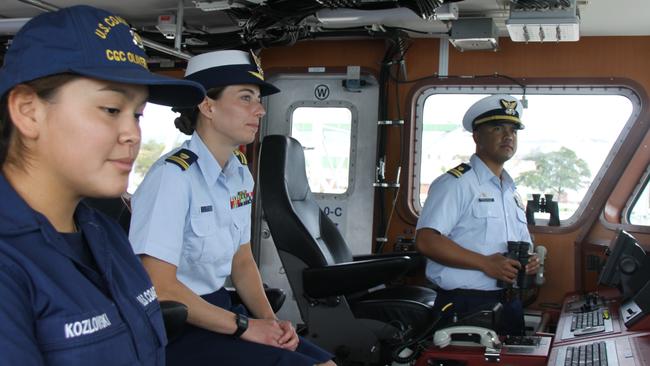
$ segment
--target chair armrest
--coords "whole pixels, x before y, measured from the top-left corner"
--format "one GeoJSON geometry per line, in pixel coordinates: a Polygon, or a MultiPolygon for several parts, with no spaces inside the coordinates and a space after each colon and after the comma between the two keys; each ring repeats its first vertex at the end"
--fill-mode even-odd
{"type": "Polygon", "coordinates": [[[161,309],[168,341],[171,341],[180,335],[185,325],[188,314],[188,309],[186,305],[179,302],[169,300],[160,301],[161,309]]]}
{"type": "Polygon", "coordinates": [[[426,266],[426,257],[417,251],[402,251],[398,252],[389,252],[385,253],[371,254],[359,255],[353,256],[353,261],[367,260],[371,259],[386,258],[402,257],[407,256],[409,257],[409,266],[406,273],[407,276],[413,276],[419,273],[423,273],[426,266]]]}
{"type": "Polygon", "coordinates": [[[409,268],[410,257],[404,256],[396,257],[375,259],[357,261],[337,264],[329,266],[316,268],[308,268],[303,271],[303,285],[305,293],[314,298],[320,298],[341,295],[346,295],[365,290],[383,284],[404,274],[409,268]]]}
{"type": "Polygon", "coordinates": [[[371,254],[354,255],[352,260],[357,261],[373,259],[387,258],[402,257],[409,257],[411,261],[423,255],[417,251],[401,251],[399,252],[390,252],[371,254]]]}
{"type": "MultiPolygon", "coordinates": [[[[284,303],[286,299],[286,294],[283,289],[279,288],[269,288],[264,285],[265,294],[274,313],[278,312],[284,303]]],[[[233,304],[244,304],[234,288],[225,287],[231,298],[233,304]]]]}

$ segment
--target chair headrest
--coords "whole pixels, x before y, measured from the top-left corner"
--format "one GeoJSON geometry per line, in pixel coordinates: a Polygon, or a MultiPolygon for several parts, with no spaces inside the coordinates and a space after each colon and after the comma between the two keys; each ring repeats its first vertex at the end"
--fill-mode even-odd
{"type": "Polygon", "coordinates": [[[288,193],[292,201],[300,201],[305,200],[310,192],[309,182],[306,175],[304,151],[302,146],[296,139],[286,136],[282,136],[286,145],[284,160],[284,179],[287,186],[288,193]]]}

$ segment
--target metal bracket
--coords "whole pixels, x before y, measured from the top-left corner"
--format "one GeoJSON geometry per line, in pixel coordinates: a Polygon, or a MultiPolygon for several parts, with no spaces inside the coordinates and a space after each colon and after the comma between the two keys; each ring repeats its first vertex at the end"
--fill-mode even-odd
{"type": "Polygon", "coordinates": [[[484,354],[484,358],[486,362],[495,363],[499,363],[500,361],[500,355],[501,349],[499,348],[494,348],[486,347],[484,354]]]}
{"type": "Polygon", "coordinates": [[[400,120],[379,120],[378,123],[379,126],[390,125],[404,125],[404,120],[400,120]]]}
{"type": "Polygon", "coordinates": [[[354,92],[361,92],[361,88],[365,85],[365,81],[361,79],[361,66],[347,66],[346,78],[343,82],[343,86],[347,91],[354,92]]]}

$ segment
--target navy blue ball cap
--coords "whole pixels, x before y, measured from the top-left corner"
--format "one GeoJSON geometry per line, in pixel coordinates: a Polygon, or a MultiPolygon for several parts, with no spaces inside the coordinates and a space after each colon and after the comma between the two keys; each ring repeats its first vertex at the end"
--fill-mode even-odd
{"type": "Polygon", "coordinates": [[[193,106],[201,102],[205,94],[203,87],[197,83],[155,74],[148,70],[147,59],[140,37],[131,28],[125,20],[102,9],[82,5],[62,9],[54,12],[44,13],[32,19],[23,26],[16,35],[4,58],[4,64],[0,70],[0,95],[3,95],[16,85],[44,77],[64,73],[72,73],[91,78],[128,84],[145,85],[149,87],[149,101],[158,104],[183,107],[193,106]]]}
{"type": "Polygon", "coordinates": [[[260,88],[260,95],[265,96],[277,93],[281,90],[264,80],[264,75],[259,60],[255,55],[251,55],[255,61],[254,65],[250,60],[249,53],[237,50],[220,50],[206,53],[192,57],[188,63],[185,75],[186,79],[198,82],[208,90],[212,88],[231,85],[249,84],[258,85],[260,88]]]}

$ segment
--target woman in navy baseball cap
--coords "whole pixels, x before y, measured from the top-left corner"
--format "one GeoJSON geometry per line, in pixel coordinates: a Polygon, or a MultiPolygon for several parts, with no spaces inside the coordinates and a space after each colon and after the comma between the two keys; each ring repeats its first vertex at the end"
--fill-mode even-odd
{"type": "Polygon", "coordinates": [[[138,122],[147,100],[162,104],[188,106],[203,100],[204,90],[200,84],[154,75],[147,70],[147,59],[139,39],[122,17],[85,5],[35,16],[18,32],[6,54],[0,73],[0,167],[0,325],[0,350],[3,365],[164,365],[166,337],[156,292],[138,258],[134,256],[126,236],[118,224],[80,202],[85,197],[116,197],[126,190],[128,177],[138,152],[141,137],[138,122]]]}
{"type": "Polygon", "coordinates": [[[135,253],[141,255],[144,265],[162,297],[187,304],[189,312],[188,323],[183,334],[167,347],[167,366],[179,365],[293,366],[333,365],[332,355],[299,336],[289,321],[277,319],[265,295],[259,272],[251,251],[251,209],[253,200],[254,182],[245,158],[237,147],[253,142],[265,111],[260,98],[280,91],[265,80],[261,67],[254,56],[239,50],[224,50],[198,55],[189,60],[185,79],[197,81],[208,90],[206,98],[194,108],[184,109],[175,124],[181,131],[193,136],[179,148],[154,163],[132,198],[133,211],[129,236],[135,253]],[[245,306],[234,304],[224,286],[228,276],[245,306]]]}

